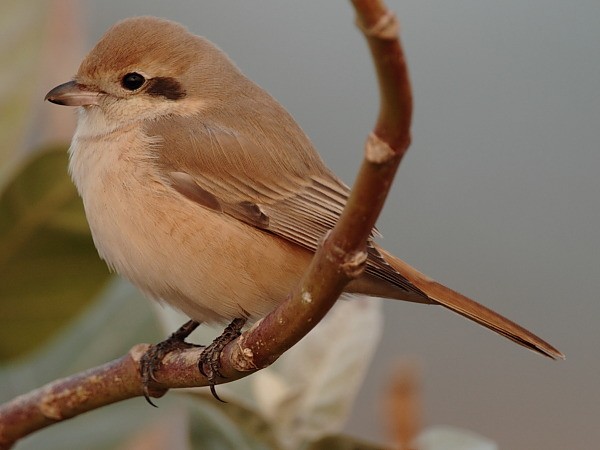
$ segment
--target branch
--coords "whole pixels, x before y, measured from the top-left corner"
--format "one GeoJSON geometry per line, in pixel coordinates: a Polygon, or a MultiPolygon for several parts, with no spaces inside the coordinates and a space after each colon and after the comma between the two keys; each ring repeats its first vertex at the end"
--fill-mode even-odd
{"type": "MultiPolygon", "coordinates": [[[[271,364],[309,332],[325,315],[333,305],[349,281],[362,273],[366,260],[366,242],[381,210],[399,163],[410,142],[410,125],[412,113],[412,97],[405,59],[397,36],[398,24],[394,15],[378,0],[352,0],[357,16],[357,23],[365,35],[373,57],[380,85],[381,107],[377,122],[365,145],[365,156],[356,182],[346,206],[337,225],[324,239],[302,279],[285,302],[226,347],[221,354],[221,377],[216,383],[230,382],[246,376],[271,364]]],[[[51,383],[0,406],[0,449],[8,449],[20,438],[41,428],[111,403],[142,395],[142,385],[139,373],[139,360],[148,347],[145,343],[132,348],[127,355],[101,366],[51,383]]],[[[156,382],[151,385],[151,395],[159,397],[170,388],[207,386],[209,381],[199,372],[197,365],[202,349],[188,349],[167,354],[156,374],[156,382]]]]}

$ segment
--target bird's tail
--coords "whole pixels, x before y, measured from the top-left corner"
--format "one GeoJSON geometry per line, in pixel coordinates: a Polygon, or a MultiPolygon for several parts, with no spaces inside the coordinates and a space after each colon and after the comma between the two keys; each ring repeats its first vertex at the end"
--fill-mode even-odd
{"type": "Polygon", "coordinates": [[[524,328],[484,306],[450,289],[431,279],[404,262],[377,246],[377,249],[387,262],[401,275],[435,302],[469,319],[474,321],[507,338],[529,349],[554,359],[565,359],[564,355],[551,345],[524,328]]]}

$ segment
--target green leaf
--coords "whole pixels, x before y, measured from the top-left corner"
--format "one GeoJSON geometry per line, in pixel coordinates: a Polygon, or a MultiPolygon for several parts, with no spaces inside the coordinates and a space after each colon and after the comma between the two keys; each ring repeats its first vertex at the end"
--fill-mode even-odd
{"type": "Polygon", "coordinates": [[[278,447],[269,431],[269,425],[255,413],[233,403],[220,404],[213,398],[208,396],[190,407],[191,415],[189,430],[192,444],[191,448],[205,450],[216,449],[226,449],[235,450],[239,449],[256,450],[267,450],[278,447]]]}
{"type": "Polygon", "coordinates": [[[231,449],[266,450],[281,447],[274,434],[272,424],[253,409],[235,401],[229,401],[225,403],[221,403],[215,400],[207,389],[194,389],[191,395],[196,401],[190,404],[191,417],[190,426],[192,449],[231,449]]]}
{"type": "MultiPolygon", "coordinates": [[[[104,363],[126,353],[134,344],[145,341],[153,342],[159,339],[160,334],[149,300],[143,298],[137,289],[121,279],[114,277],[99,299],[95,299],[89,308],[41,349],[17,363],[9,364],[0,369],[0,401],[5,401],[55,380],[104,363]]],[[[138,434],[148,433],[148,427],[156,428],[157,423],[168,423],[178,409],[186,408],[181,396],[170,394],[158,400],[160,408],[153,408],[141,397],[107,406],[44,429],[26,438],[15,446],[18,450],[52,450],[75,449],[97,450],[124,449],[124,445],[138,434]]]]}
{"type": "Polygon", "coordinates": [[[15,396],[55,379],[71,375],[106,362],[123,355],[134,345],[140,342],[155,342],[165,337],[158,330],[156,318],[149,301],[131,284],[120,278],[114,276],[107,286],[85,311],[52,338],[27,356],[17,361],[0,367],[0,401],[5,401],[15,396]]]}
{"type": "MultiPolygon", "coordinates": [[[[70,448],[81,448],[99,450],[139,448],[206,449],[230,449],[267,450],[278,447],[270,431],[271,425],[251,410],[233,403],[222,404],[207,394],[179,394],[173,389],[167,396],[155,400],[160,408],[151,408],[142,397],[104,407],[40,431],[17,444],[20,450],[36,449],[55,450],[70,448]]],[[[161,338],[150,302],[128,283],[115,278],[97,301],[82,315],[40,351],[19,363],[0,368],[0,401],[5,401],[50,381],[105,362],[123,354],[134,344],[143,341],[155,342],[161,338]]]]}
{"type": "Polygon", "coordinates": [[[389,446],[386,446],[369,442],[348,436],[340,435],[329,436],[322,439],[307,447],[307,450],[380,450],[389,449],[389,446]]]}
{"type": "Polygon", "coordinates": [[[3,184],[0,200],[0,360],[11,358],[31,350],[44,341],[80,312],[103,287],[110,275],[104,263],[100,260],[94,247],[86,221],[81,201],[67,173],[67,153],[64,147],[37,153],[18,167],[13,177],[3,184]]]}
{"type": "MultiPolygon", "coordinates": [[[[183,395],[174,390],[158,400],[159,409],[151,408],[141,397],[105,407],[40,431],[18,443],[18,448],[25,450],[43,448],[49,450],[69,448],[83,448],[93,450],[119,450],[138,448],[154,449],[167,448],[186,450],[198,449],[265,450],[276,448],[295,448],[284,446],[276,436],[274,424],[252,408],[233,400],[225,404],[218,402],[205,389],[185,390],[183,395]]],[[[88,310],[37,353],[17,363],[0,368],[0,401],[5,401],[53,380],[105,362],[123,354],[134,344],[143,341],[157,342],[164,334],[159,332],[150,301],[146,299],[132,286],[121,279],[115,278],[88,310]]],[[[336,435],[324,437],[313,443],[303,442],[296,449],[382,450],[378,446],[349,437],[336,435]]]]}

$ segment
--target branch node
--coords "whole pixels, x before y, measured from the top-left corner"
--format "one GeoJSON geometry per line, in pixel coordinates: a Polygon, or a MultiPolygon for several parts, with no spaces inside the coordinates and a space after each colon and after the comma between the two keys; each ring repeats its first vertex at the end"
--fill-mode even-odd
{"type": "MultiPolygon", "coordinates": [[[[230,361],[235,370],[242,372],[248,372],[258,370],[259,368],[254,360],[255,355],[254,354],[253,349],[246,345],[246,337],[251,334],[254,329],[263,321],[261,320],[253,325],[247,332],[242,334],[236,341],[236,345],[233,352],[231,354],[230,361]]],[[[259,343],[255,344],[259,346],[259,343]]]]}
{"type": "Polygon", "coordinates": [[[56,404],[56,400],[51,393],[48,393],[44,395],[44,397],[39,404],[39,410],[42,415],[47,418],[55,421],[59,421],[64,419],[60,409],[56,404]]]}
{"type": "MultiPolygon", "coordinates": [[[[342,264],[346,254],[345,250],[341,247],[334,241],[331,240],[332,230],[328,230],[321,239],[320,244],[323,248],[327,248],[329,251],[325,252],[325,258],[329,261],[335,264],[342,264]]],[[[303,302],[306,299],[302,298],[303,302]]],[[[301,294],[304,295],[304,292],[301,294]]]]}
{"type": "Polygon", "coordinates": [[[394,158],[396,154],[392,148],[384,141],[375,134],[376,133],[370,132],[365,145],[365,159],[371,163],[378,164],[383,164],[394,158]]]}
{"type": "Polygon", "coordinates": [[[345,259],[341,266],[346,276],[352,279],[359,277],[363,272],[365,268],[368,255],[366,251],[362,250],[354,252],[348,254],[345,259]]]}
{"type": "Polygon", "coordinates": [[[382,15],[374,25],[367,27],[361,19],[357,19],[356,24],[366,36],[384,40],[392,40],[397,38],[399,31],[399,22],[395,14],[391,11],[386,11],[386,13],[382,15]]]}
{"type": "Polygon", "coordinates": [[[302,302],[308,304],[312,303],[313,300],[310,292],[303,290],[301,296],[302,302]]]}

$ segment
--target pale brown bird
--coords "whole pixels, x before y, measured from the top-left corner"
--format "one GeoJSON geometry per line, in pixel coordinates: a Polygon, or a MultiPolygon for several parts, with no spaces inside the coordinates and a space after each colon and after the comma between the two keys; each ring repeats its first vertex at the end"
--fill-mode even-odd
{"type": "MultiPolygon", "coordinates": [[[[325,166],[306,135],[281,105],[242,73],[218,47],[175,23],[150,16],[127,19],[111,27],[83,61],[74,79],[50,91],[45,99],[57,104],[80,107],[78,124],[70,149],[70,171],[82,199],[97,250],[110,267],[138,286],[148,296],[178,308],[196,322],[220,322],[264,316],[286,296],[302,276],[322,235],[334,226],[347,200],[350,189],[325,166]]],[[[559,351],[524,328],[427,277],[371,242],[366,272],[347,286],[347,292],[444,306],[528,348],[555,359],[564,357],[559,351]]]]}

